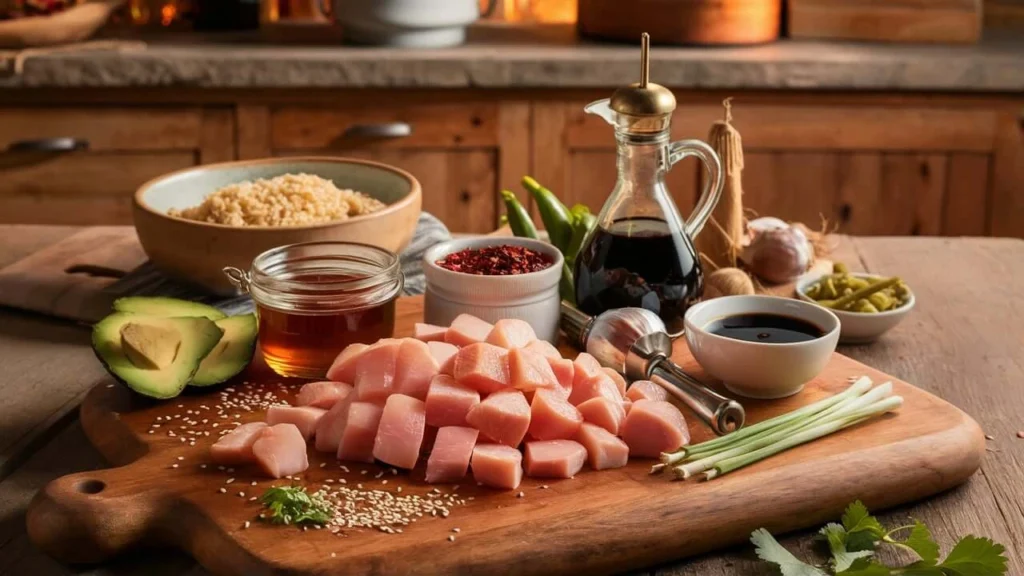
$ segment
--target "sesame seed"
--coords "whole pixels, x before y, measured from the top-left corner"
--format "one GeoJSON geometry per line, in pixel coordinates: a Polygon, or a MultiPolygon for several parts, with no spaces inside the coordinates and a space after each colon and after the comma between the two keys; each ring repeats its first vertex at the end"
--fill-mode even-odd
{"type": "Polygon", "coordinates": [[[453,535],[449,535],[448,537],[448,541],[450,542],[454,542],[455,540],[455,536],[453,535]]]}
{"type": "Polygon", "coordinates": [[[516,496],[517,498],[521,498],[525,497],[525,493],[521,491],[519,492],[518,492],[516,496]]]}
{"type": "Polygon", "coordinates": [[[182,461],[185,459],[183,456],[179,456],[178,455],[177,460],[182,461]]]}
{"type": "Polygon", "coordinates": [[[235,480],[235,478],[228,478],[225,483],[226,484],[230,484],[234,482],[235,480]]]}
{"type": "Polygon", "coordinates": [[[247,529],[250,527],[251,523],[250,521],[245,521],[243,525],[244,530],[245,529],[247,529]]]}
{"type": "Polygon", "coordinates": [[[388,480],[384,479],[386,480],[382,480],[382,485],[386,485],[388,484],[388,480]]]}
{"type": "Polygon", "coordinates": [[[452,532],[457,533],[459,533],[461,531],[460,528],[456,527],[454,528],[452,528],[452,532]]]}
{"type": "Polygon", "coordinates": [[[178,468],[179,466],[179,465],[175,463],[170,466],[172,468],[178,468]]]}
{"type": "Polygon", "coordinates": [[[547,485],[542,485],[541,484],[540,489],[549,489],[549,486],[547,485]]]}
{"type": "Polygon", "coordinates": [[[221,494],[226,493],[226,489],[222,487],[218,490],[221,494]]]}

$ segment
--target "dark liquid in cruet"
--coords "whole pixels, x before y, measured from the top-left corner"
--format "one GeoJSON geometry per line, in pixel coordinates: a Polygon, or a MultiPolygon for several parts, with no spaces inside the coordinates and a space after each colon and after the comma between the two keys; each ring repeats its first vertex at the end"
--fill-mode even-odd
{"type": "Polygon", "coordinates": [[[641,307],[657,313],[665,323],[670,333],[680,333],[683,329],[683,316],[688,307],[695,303],[702,293],[703,277],[694,249],[682,230],[672,230],[664,220],[650,218],[616,220],[609,228],[598,227],[579,253],[574,268],[575,292],[578,307],[587,314],[595,315],[610,309],[626,307],[641,307]]]}

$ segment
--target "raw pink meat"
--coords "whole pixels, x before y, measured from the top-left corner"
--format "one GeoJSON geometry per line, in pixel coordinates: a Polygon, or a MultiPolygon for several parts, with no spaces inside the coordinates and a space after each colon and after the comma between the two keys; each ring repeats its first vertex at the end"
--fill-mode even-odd
{"type": "Polygon", "coordinates": [[[626,393],[627,387],[626,381],[622,375],[614,369],[607,367],[602,367],[602,371],[610,377],[615,384],[619,392],[620,397],[624,397],[626,393]]]}
{"type": "Polygon", "coordinates": [[[404,394],[421,400],[425,398],[432,378],[438,374],[439,364],[434,357],[426,343],[411,338],[407,338],[403,339],[399,349],[393,386],[396,393],[404,394]]]}
{"type": "Polygon", "coordinates": [[[554,389],[559,387],[559,383],[546,358],[534,352],[520,348],[514,348],[508,352],[508,360],[510,382],[514,388],[525,391],[535,390],[541,388],[554,389]]]}
{"type": "Polygon", "coordinates": [[[346,424],[349,406],[354,402],[356,394],[352,393],[336,403],[319,421],[316,429],[314,446],[317,451],[323,452],[336,453],[346,424]]]}
{"type": "Polygon", "coordinates": [[[628,463],[629,449],[627,444],[603,428],[584,422],[580,427],[574,439],[585,447],[591,468],[595,470],[600,470],[623,467],[628,463]]]}
{"type": "Polygon", "coordinates": [[[456,351],[456,353],[452,355],[446,360],[440,364],[440,368],[439,373],[451,376],[454,376],[455,370],[455,362],[458,355],[456,351]]]}
{"type": "Polygon", "coordinates": [[[252,446],[253,453],[256,461],[266,474],[273,478],[279,478],[300,473],[308,469],[308,459],[306,449],[306,442],[298,428],[292,423],[283,423],[264,428],[252,446]]]}
{"type": "Polygon", "coordinates": [[[553,390],[539,389],[535,393],[531,403],[531,417],[528,431],[531,437],[540,440],[567,439],[572,437],[584,419],[581,413],[564,398],[561,393],[553,390]]]}
{"type": "Polygon", "coordinates": [[[683,415],[674,405],[665,401],[639,400],[634,402],[620,429],[620,435],[629,447],[629,456],[657,458],[662,452],[674,451],[689,442],[689,432],[683,415]]]}
{"type": "Polygon", "coordinates": [[[428,425],[425,426],[423,442],[422,442],[420,450],[421,455],[429,455],[431,452],[437,436],[438,428],[428,425]]]}
{"type": "Polygon", "coordinates": [[[519,486],[523,475],[522,464],[522,454],[518,449],[498,444],[484,444],[478,443],[473,450],[470,464],[474,479],[486,486],[495,488],[512,490],[519,486]]]}
{"type": "Polygon", "coordinates": [[[383,410],[373,447],[373,457],[398,468],[412,469],[418,460],[425,430],[425,406],[423,401],[401,394],[394,394],[388,398],[383,410]]]}
{"type": "Polygon", "coordinates": [[[628,414],[633,404],[632,400],[628,398],[624,398],[626,399],[623,399],[622,404],[625,414],[629,415],[628,414]]]}
{"type": "Polygon", "coordinates": [[[478,430],[485,436],[507,446],[518,446],[522,441],[529,427],[531,412],[530,406],[521,392],[514,390],[493,393],[471,409],[466,416],[467,423],[478,430]]]}
{"type": "Polygon", "coordinates": [[[509,387],[510,383],[508,360],[508,350],[487,343],[475,343],[462,348],[455,357],[454,364],[454,378],[461,384],[475,389],[484,394],[489,394],[509,387]]]}
{"type": "Polygon", "coordinates": [[[452,482],[458,481],[466,475],[479,432],[472,428],[457,426],[447,426],[439,429],[427,464],[425,480],[429,483],[452,482]]]}
{"type": "Polygon", "coordinates": [[[373,453],[376,436],[383,411],[379,405],[361,402],[354,402],[349,406],[343,430],[339,440],[337,455],[337,459],[372,463],[374,459],[373,453]]]}
{"type": "Polygon", "coordinates": [[[584,421],[600,426],[612,434],[618,434],[622,423],[626,416],[625,410],[621,402],[614,401],[604,397],[596,397],[579,404],[577,407],[582,416],[584,421]]]}
{"type": "Polygon", "coordinates": [[[313,436],[319,421],[327,411],[320,408],[305,406],[295,407],[291,406],[275,405],[268,409],[266,420],[267,424],[272,426],[283,423],[292,423],[298,428],[304,439],[308,442],[313,436]]]}
{"type": "Polygon", "coordinates": [[[427,345],[429,350],[440,368],[442,367],[447,363],[455,356],[459,349],[454,345],[443,342],[428,342],[427,345]]]}
{"type": "Polygon", "coordinates": [[[581,470],[587,458],[587,451],[583,445],[573,440],[558,439],[560,440],[534,441],[525,443],[525,471],[527,476],[532,477],[559,478],[571,478],[581,470]]]}
{"type": "Polygon", "coordinates": [[[355,383],[356,401],[383,403],[394,390],[394,379],[397,366],[398,356],[402,340],[389,338],[380,340],[361,353],[356,364],[354,385],[355,383]]]}
{"type": "Polygon", "coordinates": [[[531,325],[527,322],[517,319],[502,319],[497,321],[485,340],[487,342],[508,349],[512,349],[524,347],[537,339],[536,335],[531,325]]]}
{"type": "Polygon", "coordinates": [[[437,326],[425,323],[414,323],[414,338],[418,339],[425,342],[439,341],[443,342],[447,331],[446,327],[437,326]]]}
{"type": "Polygon", "coordinates": [[[349,394],[354,389],[351,385],[340,382],[326,381],[308,383],[302,386],[299,391],[296,398],[296,404],[299,406],[309,406],[318,408],[329,409],[337,402],[349,394]]]}
{"type": "Polygon", "coordinates": [[[592,398],[599,397],[604,397],[619,403],[623,400],[613,379],[602,371],[599,371],[593,378],[574,378],[574,384],[569,399],[571,404],[578,405],[592,398]]]}
{"type": "Polygon", "coordinates": [[[558,381],[564,396],[568,398],[571,394],[574,378],[574,362],[570,359],[563,359],[548,359],[549,364],[558,381]]]}
{"type": "Polygon", "coordinates": [[[544,340],[534,340],[526,345],[525,348],[552,360],[562,360],[563,358],[561,354],[555,346],[544,340]]]}
{"type": "Polygon", "coordinates": [[[210,455],[213,462],[226,465],[241,464],[254,461],[252,446],[262,432],[268,425],[264,422],[253,422],[251,423],[243,424],[220,438],[210,447],[210,455]]]}
{"type": "Polygon", "coordinates": [[[584,352],[579,354],[574,361],[574,374],[573,389],[584,380],[593,379],[603,372],[600,364],[593,356],[584,352]]]}
{"type": "Polygon", "coordinates": [[[480,402],[480,394],[475,390],[458,384],[452,377],[445,375],[438,375],[432,379],[425,403],[427,425],[438,427],[447,426],[466,426],[466,413],[480,402]]]}
{"type": "Polygon", "coordinates": [[[493,325],[472,315],[466,314],[462,314],[455,318],[446,332],[445,341],[460,347],[467,346],[471,344],[485,341],[488,335],[493,328],[493,325]]]}
{"type": "Polygon", "coordinates": [[[646,380],[640,380],[632,383],[626,393],[626,398],[632,401],[643,400],[641,399],[664,401],[668,400],[668,393],[660,386],[653,382],[646,380]]]}
{"type": "Polygon", "coordinates": [[[351,384],[354,383],[356,374],[356,364],[361,353],[369,348],[368,344],[354,343],[346,347],[338,356],[329,368],[326,376],[329,380],[351,384]]]}

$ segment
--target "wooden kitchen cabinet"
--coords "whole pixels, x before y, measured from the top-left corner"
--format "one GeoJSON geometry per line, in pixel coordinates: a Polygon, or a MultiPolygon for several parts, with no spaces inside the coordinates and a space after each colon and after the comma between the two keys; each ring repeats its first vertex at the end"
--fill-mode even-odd
{"type": "Polygon", "coordinates": [[[0,106],[0,223],[92,225],[97,224],[131,224],[131,195],[145,181],[169,172],[195,165],[232,159],[234,155],[234,117],[229,108],[173,107],[49,106],[0,106]]]}
{"type": "Polygon", "coordinates": [[[499,188],[511,186],[528,171],[529,143],[529,103],[511,100],[478,99],[458,96],[425,102],[418,98],[406,98],[399,92],[390,96],[362,95],[313,106],[293,104],[260,106],[244,105],[238,108],[239,152],[242,159],[270,156],[323,155],[363,158],[395,165],[412,173],[420,182],[423,192],[423,209],[440,218],[455,233],[485,233],[495,229],[501,209],[497,192],[499,188]]]}

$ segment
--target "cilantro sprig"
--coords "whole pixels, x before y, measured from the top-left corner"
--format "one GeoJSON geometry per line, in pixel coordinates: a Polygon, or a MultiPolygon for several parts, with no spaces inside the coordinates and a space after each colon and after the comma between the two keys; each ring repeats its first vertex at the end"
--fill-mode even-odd
{"type": "Polygon", "coordinates": [[[940,561],[940,549],[926,526],[921,522],[886,530],[859,500],[848,506],[839,523],[829,523],[818,532],[827,543],[831,556],[828,566],[817,566],[803,562],[779,544],[769,532],[762,528],[752,532],[751,539],[759,558],[778,566],[783,576],[998,576],[1006,574],[1007,560],[1004,546],[982,537],[967,536],[958,541],[946,558],[940,561]],[[920,559],[904,567],[890,567],[883,564],[875,557],[875,550],[884,545],[893,546],[913,553],[920,559]]]}
{"type": "Polygon", "coordinates": [[[332,516],[332,506],[325,500],[316,494],[310,495],[303,487],[284,486],[268,488],[260,498],[263,509],[259,516],[261,520],[275,524],[324,524],[329,521],[332,516]]]}

